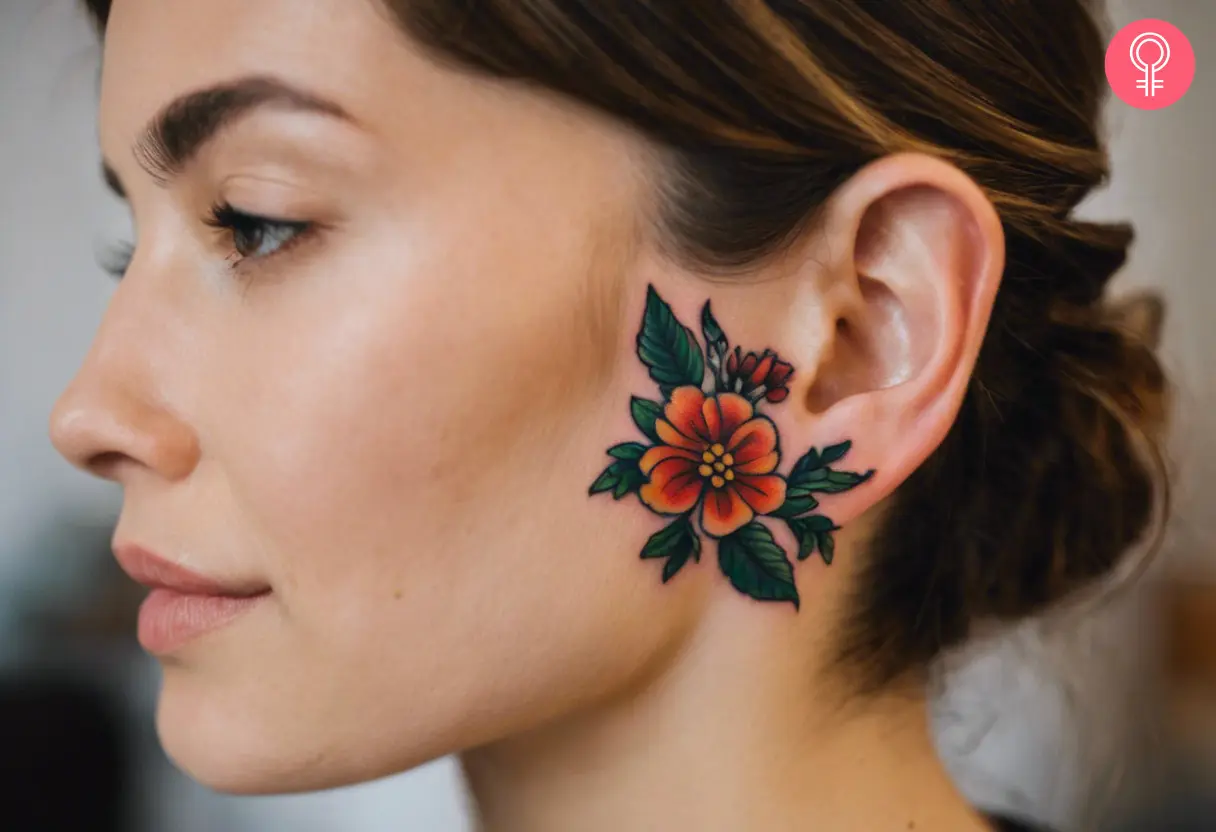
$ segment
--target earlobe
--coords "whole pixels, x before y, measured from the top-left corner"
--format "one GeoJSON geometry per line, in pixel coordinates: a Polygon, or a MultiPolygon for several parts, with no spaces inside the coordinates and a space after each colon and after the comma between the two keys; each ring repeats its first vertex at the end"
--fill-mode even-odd
{"type": "Polygon", "coordinates": [[[982,344],[1004,264],[1004,237],[996,211],[976,183],[950,164],[926,156],[904,155],[882,159],[847,182],[829,204],[818,256],[830,269],[829,337],[813,373],[806,374],[801,396],[809,428],[822,437],[849,437],[857,443],[859,462],[878,471],[871,486],[844,502],[842,520],[858,514],[897,488],[942,442],[957,416],[982,344]]]}

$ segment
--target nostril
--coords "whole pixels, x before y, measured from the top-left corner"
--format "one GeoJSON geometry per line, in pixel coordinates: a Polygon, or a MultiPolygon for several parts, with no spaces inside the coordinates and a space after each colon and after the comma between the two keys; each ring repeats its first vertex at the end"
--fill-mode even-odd
{"type": "Polygon", "coordinates": [[[75,466],[93,475],[117,481],[132,467],[149,469],[170,480],[177,480],[188,476],[197,464],[200,456],[200,443],[191,425],[163,403],[132,390],[131,384],[103,378],[96,372],[88,384],[77,383],[64,394],[52,414],[50,422],[51,441],[62,456],[75,466]]]}
{"type": "Polygon", "coordinates": [[[94,454],[84,461],[84,467],[96,476],[107,479],[116,479],[117,469],[126,461],[130,459],[127,455],[116,451],[107,451],[94,454]]]}

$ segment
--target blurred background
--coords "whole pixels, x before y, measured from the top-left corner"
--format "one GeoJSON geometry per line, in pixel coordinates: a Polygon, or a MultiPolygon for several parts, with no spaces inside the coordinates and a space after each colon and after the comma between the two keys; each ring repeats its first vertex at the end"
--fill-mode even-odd
{"type": "MultiPolygon", "coordinates": [[[[0,13],[0,829],[171,832],[274,830],[310,832],[463,832],[470,829],[456,767],[449,759],[363,787],[290,797],[236,798],[214,795],[175,772],[157,746],[152,721],[158,670],[134,642],[134,611],[140,595],[111,562],[108,539],[121,501],[117,489],[78,474],[57,457],[45,435],[50,407],[84,355],[113,286],[96,263],[111,242],[131,237],[127,212],[102,187],[94,129],[99,49],[74,0],[1,0],[0,13]]],[[[1033,818],[1066,832],[1107,826],[1146,798],[1157,782],[1182,783],[1174,765],[1211,753],[1216,650],[1216,510],[1216,340],[1211,198],[1216,192],[1216,167],[1209,156],[1216,136],[1216,70],[1207,65],[1216,43],[1216,3],[1205,0],[1114,0],[1109,8],[1116,27],[1146,16],[1167,19],[1188,35],[1197,55],[1197,76],[1188,96],[1165,112],[1141,112],[1112,99],[1108,111],[1114,163],[1113,184],[1085,206],[1090,217],[1133,221],[1139,242],[1114,291],[1155,290],[1168,310],[1161,351],[1178,386],[1178,413],[1171,451],[1176,481],[1175,514],[1165,548],[1148,579],[1097,608],[1073,610],[983,639],[943,664],[935,715],[942,749],[965,791],[979,804],[1033,818]]],[[[1181,829],[1160,820],[1134,829],[1181,829]]]]}

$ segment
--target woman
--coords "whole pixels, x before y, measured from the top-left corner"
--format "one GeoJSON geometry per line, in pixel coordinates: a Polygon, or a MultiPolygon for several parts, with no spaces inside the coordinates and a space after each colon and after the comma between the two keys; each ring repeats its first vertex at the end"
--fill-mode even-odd
{"type": "Polygon", "coordinates": [[[193,777],[220,790],[247,793],[316,789],[375,778],[459,751],[484,830],[990,830],[957,792],[936,756],[925,716],[925,669],[980,621],[1026,617],[1105,576],[1149,524],[1158,482],[1145,458],[1161,426],[1163,377],[1149,349],[1112,323],[1102,289],[1126,257],[1129,229],[1077,221],[1071,210],[1108,172],[1098,128],[1103,79],[1101,34],[1082,2],[656,1],[376,0],[90,0],[105,35],[99,132],[108,182],[130,202],[139,235],[90,355],[51,418],[55,444],[77,466],[122,484],[126,499],[113,543],[122,566],[153,590],[141,613],[140,640],[165,666],[157,726],[168,753],[193,777]]]}

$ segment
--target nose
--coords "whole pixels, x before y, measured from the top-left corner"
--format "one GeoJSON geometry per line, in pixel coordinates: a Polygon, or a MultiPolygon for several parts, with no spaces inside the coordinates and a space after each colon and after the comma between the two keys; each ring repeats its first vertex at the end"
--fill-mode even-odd
{"type": "Polygon", "coordinates": [[[146,354],[154,345],[137,343],[137,327],[127,327],[125,337],[119,337],[121,327],[104,322],[82,366],[52,410],[49,428],[51,441],[61,455],[77,467],[102,478],[121,481],[126,471],[139,469],[150,470],[168,480],[184,479],[196,466],[199,458],[199,444],[196,433],[157,392],[159,386],[154,375],[158,362],[148,360],[146,354]]]}

